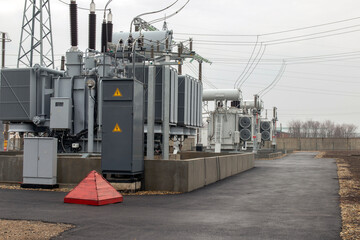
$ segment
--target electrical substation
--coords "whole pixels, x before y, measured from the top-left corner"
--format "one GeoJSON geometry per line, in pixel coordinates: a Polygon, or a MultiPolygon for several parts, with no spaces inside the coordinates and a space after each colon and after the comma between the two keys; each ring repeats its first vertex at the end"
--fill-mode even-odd
{"type": "MultiPolygon", "coordinates": [[[[243,100],[241,89],[203,89],[201,64],[212,62],[196,53],[191,40],[189,48],[174,41],[172,36],[177,33],[168,29],[165,21],[162,31],[158,29],[139,17],[134,18],[129,33],[113,29],[113,12],[105,6],[104,18],[101,24],[101,46],[96,49],[96,14],[94,1],[91,1],[89,19],[89,44],[87,49],[78,49],[78,26],[77,2],[73,0],[69,2],[71,46],[62,59],[60,70],[55,70],[53,57],[46,55],[52,52],[40,52],[41,60],[37,63],[33,61],[32,53],[47,40],[52,49],[51,26],[46,28],[41,22],[42,32],[39,43],[33,43],[28,51],[21,44],[17,68],[2,68],[1,73],[0,98],[0,120],[6,124],[9,136],[19,136],[23,153],[22,186],[44,185],[57,186],[59,177],[64,182],[74,182],[71,177],[79,174],[73,169],[91,170],[81,159],[100,158],[100,171],[107,180],[115,182],[142,182],[142,188],[177,191],[190,191],[253,167],[254,155],[269,141],[275,149],[276,143],[275,135],[277,116],[276,107],[271,120],[264,116],[264,102],[255,94],[253,100],[243,100]],[[199,62],[199,76],[182,75],[182,64],[187,60],[199,62]],[[57,176],[58,172],[65,173],[56,168],[66,165],[73,173],[66,173],[68,178],[57,176]],[[206,144],[201,144],[199,137],[201,129],[206,130],[206,144]],[[207,109],[210,101],[216,106],[203,115],[203,109],[207,109]],[[195,180],[199,172],[206,172],[204,180],[195,180]],[[79,159],[74,169],[72,161],[63,159],[70,157],[79,159]],[[182,147],[187,140],[193,148],[186,150],[182,147]],[[208,155],[215,159],[206,159],[208,155]],[[198,158],[203,158],[203,162],[199,162],[198,158]],[[220,158],[219,153],[226,154],[220,158]],[[185,175],[178,171],[185,171],[185,175]]],[[[39,13],[51,19],[50,8],[45,8],[50,2],[43,1],[42,5],[36,9],[39,13]]],[[[33,13],[33,18],[28,22],[24,21],[21,43],[25,41],[24,30],[30,23],[35,24],[37,19],[33,13]]],[[[25,10],[29,9],[32,3],[25,1],[25,10]]]]}

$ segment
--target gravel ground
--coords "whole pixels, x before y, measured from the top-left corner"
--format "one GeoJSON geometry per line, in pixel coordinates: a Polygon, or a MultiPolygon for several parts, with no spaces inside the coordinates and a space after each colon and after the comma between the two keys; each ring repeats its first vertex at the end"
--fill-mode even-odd
{"type": "Polygon", "coordinates": [[[339,196],[340,194],[340,203],[342,219],[342,229],[341,236],[343,240],[351,240],[360,239],[360,151],[329,151],[322,155],[325,158],[336,158],[337,162],[338,170],[338,175],[340,187],[339,196]]]}
{"type": "Polygon", "coordinates": [[[42,222],[38,221],[10,220],[0,220],[0,239],[3,240],[46,240],[50,239],[59,235],[65,231],[72,229],[74,226],[69,224],[49,223],[42,222]]]}

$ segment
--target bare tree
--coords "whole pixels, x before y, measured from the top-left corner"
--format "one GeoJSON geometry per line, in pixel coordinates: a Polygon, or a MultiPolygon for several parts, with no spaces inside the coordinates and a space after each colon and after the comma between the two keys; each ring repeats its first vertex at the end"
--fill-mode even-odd
{"type": "Polygon", "coordinates": [[[314,121],[312,122],[312,126],[313,132],[312,130],[313,134],[314,139],[315,138],[319,137],[320,125],[321,125],[319,121],[314,121]]]}
{"type": "Polygon", "coordinates": [[[310,132],[310,126],[309,121],[305,121],[307,122],[303,122],[301,126],[302,129],[301,134],[302,132],[301,137],[307,138],[308,136],[309,138],[310,132]]]}
{"type": "Polygon", "coordinates": [[[310,120],[303,122],[298,120],[294,120],[289,123],[289,132],[291,137],[300,137],[307,138],[311,137],[316,138],[320,137],[323,138],[332,138],[330,137],[343,138],[356,137],[356,133],[357,127],[353,124],[336,124],[330,120],[327,120],[323,122],[316,121],[310,120]]]}
{"type": "Polygon", "coordinates": [[[302,122],[297,120],[294,120],[289,123],[289,132],[292,138],[293,137],[301,137],[301,128],[302,122]]]}
{"type": "Polygon", "coordinates": [[[356,134],[357,126],[356,126],[353,124],[343,124],[344,130],[344,137],[347,138],[356,137],[356,134]]]}
{"type": "Polygon", "coordinates": [[[335,125],[331,120],[327,120],[324,122],[324,126],[326,130],[326,137],[329,138],[333,137],[334,135],[335,125]]]}

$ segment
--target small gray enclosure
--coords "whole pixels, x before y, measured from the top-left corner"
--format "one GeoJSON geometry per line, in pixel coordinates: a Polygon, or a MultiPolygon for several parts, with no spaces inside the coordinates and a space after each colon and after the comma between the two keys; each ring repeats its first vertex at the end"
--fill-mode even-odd
{"type": "Polygon", "coordinates": [[[143,154],[144,148],[144,108],[144,91],[143,84],[137,80],[129,79],[105,79],[102,81],[103,87],[103,113],[102,148],[102,158],[101,167],[103,173],[116,173],[130,175],[142,173],[144,168],[144,158],[143,154]]]}
{"type": "Polygon", "coordinates": [[[51,98],[50,128],[55,129],[71,129],[71,99],[69,98],[51,98]]]}
{"type": "Polygon", "coordinates": [[[56,184],[57,180],[57,138],[48,138],[42,137],[40,138],[24,138],[24,144],[23,177],[23,184],[34,184],[51,185],[56,184]]]}

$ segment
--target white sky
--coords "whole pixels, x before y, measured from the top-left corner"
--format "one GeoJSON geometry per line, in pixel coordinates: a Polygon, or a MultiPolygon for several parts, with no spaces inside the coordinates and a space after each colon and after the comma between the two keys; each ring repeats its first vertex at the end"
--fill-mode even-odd
{"type": "MultiPolygon", "coordinates": [[[[261,61],[242,87],[244,98],[248,100],[274,80],[281,66],[282,59],[344,53],[352,52],[351,59],[342,60],[332,59],[332,61],[301,64],[289,64],[278,84],[263,97],[265,108],[270,109],[274,106],[278,107],[278,118],[284,127],[292,120],[306,120],[310,119],[322,121],[328,119],[338,123],[354,123],[360,128],[360,54],[359,38],[360,34],[360,19],[310,29],[260,37],[259,42],[329,31],[340,28],[344,30],[325,33],[321,35],[355,31],[350,33],[315,39],[275,45],[268,45],[261,61]]],[[[356,0],[226,0],[219,1],[211,0],[191,0],[187,7],[177,15],[167,20],[169,28],[173,30],[176,39],[186,39],[191,36],[176,33],[239,35],[247,34],[255,35],[305,27],[359,17],[360,1],[356,0]]],[[[213,61],[213,65],[203,64],[203,70],[205,87],[210,88],[209,81],[218,88],[233,88],[235,80],[239,77],[252,53],[254,45],[221,45],[219,41],[230,42],[255,42],[257,37],[222,37],[193,35],[194,41],[194,49],[201,55],[213,61]],[[213,43],[196,41],[216,41],[213,43]]],[[[13,41],[7,44],[6,67],[16,67],[24,4],[24,0],[0,0],[0,31],[8,32],[13,41]]],[[[110,5],[114,16],[114,31],[127,31],[132,18],[141,13],[161,9],[173,1],[167,0],[133,0],[129,1],[114,0],[110,5]]],[[[51,4],[55,58],[58,66],[60,58],[70,46],[68,6],[56,0],[51,0],[51,4]]],[[[88,11],[79,10],[79,48],[84,51],[87,47],[88,11]]],[[[143,17],[149,21],[173,13],[187,0],[180,0],[175,6],[164,13],[143,17]]],[[[99,48],[102,13],[97,16],[98,30],[97,39],[99,48]]],[[[77,0],[78,6],[88,7],[91,0],[77,0]]],[[[103,8],[107,0],[96,0],[97,8],[103,8]]],[[[197,76],[186,67],[184,72],[197,76]]],[[[162,22],[154,25],[162,29],[162,22]]],[[[191,63],[197,68],[197,63],[191,63]]]]}

